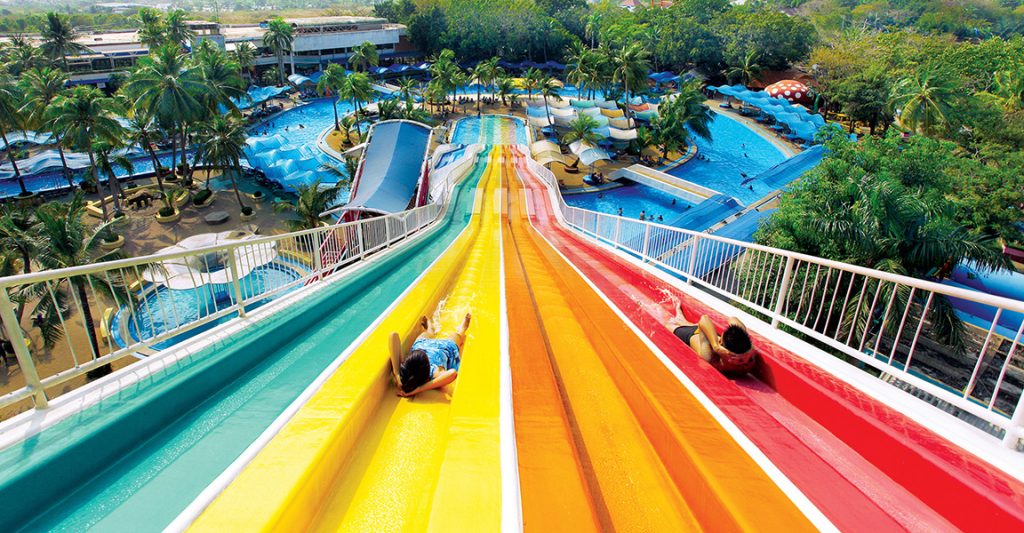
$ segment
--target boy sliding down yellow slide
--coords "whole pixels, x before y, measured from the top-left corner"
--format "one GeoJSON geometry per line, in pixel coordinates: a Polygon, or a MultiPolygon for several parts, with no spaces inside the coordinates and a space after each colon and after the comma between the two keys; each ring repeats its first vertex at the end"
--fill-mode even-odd
{"type": "Polygon", "coordinates": [[[471,314],[467,313],[462,323],[455,333],[447,337],[438,337],[435,323],[426,317],[421,317],[419,325],[420,331],[408,354],[403,358],[402,342],[398,333],[392,333],[389,339],[389,346],[392,372],[398,389],[398,396],[411,397],[424,391],[441,388],[451,383],[456,379],[461,359],[460,354],[471,319],[471,314]]]}

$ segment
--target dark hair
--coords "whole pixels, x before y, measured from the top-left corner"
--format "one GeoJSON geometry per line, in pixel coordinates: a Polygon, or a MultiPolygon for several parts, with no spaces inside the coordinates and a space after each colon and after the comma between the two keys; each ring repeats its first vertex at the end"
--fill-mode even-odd
{"type": "Polygon", "coordinates": [[[721,345],[734,354],[743,354],[749,351],[752,347],[752,342],[747,332],[741,327],[735,325],[731,325],[723,331],[721,338],[721,345]]]}
{"type": "Polygon", "coordinates": [[[401,364],[399,370],[401,385],[403,392],[407,393],[411,392],[431,379],[430,372],[430,363],[426,353],[422,350],[417,349],[410,352],[408,356],[401,364]]]}

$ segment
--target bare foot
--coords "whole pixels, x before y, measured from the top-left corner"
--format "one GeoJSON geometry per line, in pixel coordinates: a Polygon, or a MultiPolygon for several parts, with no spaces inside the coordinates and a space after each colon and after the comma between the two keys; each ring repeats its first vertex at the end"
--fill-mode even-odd
{"type": "Polygon", "coordinates": [[[461,327],[462,332],[463,332],[467,331],[470,324],[472,318],[471,313],[467,312],[461,327]]]}

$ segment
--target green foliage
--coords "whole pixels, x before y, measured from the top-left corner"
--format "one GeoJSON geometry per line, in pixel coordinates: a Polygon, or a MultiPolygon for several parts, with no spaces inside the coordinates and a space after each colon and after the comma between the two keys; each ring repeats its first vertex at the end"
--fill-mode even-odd
{"type": "Polygon", "coordinates": [[[318,227],[321,221],[320,214],[326,211],[336,202],[336,198],[341,189],[339,185],[322,186],[321,181],[318,179],[309,185],[298,185],[296,201],[284,201],[276,203],[274,207],[275,212],[282,213],[294,213],[298,219],[290,221],[292,231],[299,231],[318,227]]]}

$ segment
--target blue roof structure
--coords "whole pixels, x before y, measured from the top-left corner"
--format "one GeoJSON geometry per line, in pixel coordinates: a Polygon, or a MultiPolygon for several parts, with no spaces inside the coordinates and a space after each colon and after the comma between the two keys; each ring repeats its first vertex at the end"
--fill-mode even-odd
{"type": "Polygon", "coordinates": [[[776,188],[783,188],[805,173],[817,166],[823,158],[826,152],[823,146],[816,145],[772,167],[766,171],[756,176],[754,180],[776,188]]]}
{"type": "Polygon", "coordinates": [[[803,107],[794,105],[784,98],[773,97],[763,91],[751,91],[742,85],[724,86],[710,86],[706,89],[734,98],[758,108],[765,114],[774,118],[777,122],[786,126],[795,138],[808,143],[814,141],[817,130],[825,125],[825,121],[820,115],[810,113],[803,107]]]}
{"type": "Polygon", "coordinates": [[[688,210],[672,221],[670,225],[696,231],[703,231],[732,215],[744,207],[734,198],[723,194],[718,194],[702,202],[692,209],[688,210]]]}
{"type": "Polygon", "coordinates": [[[431,131],[426,125],[406,120],[381,121],[373,126],[362,160],[362,168],[355,185],[355,192],[344,210],[365,211],[378,214],[389,214],[405,210],[413,199],[420,180],[422,168],[426,160],[431,131]]]}

